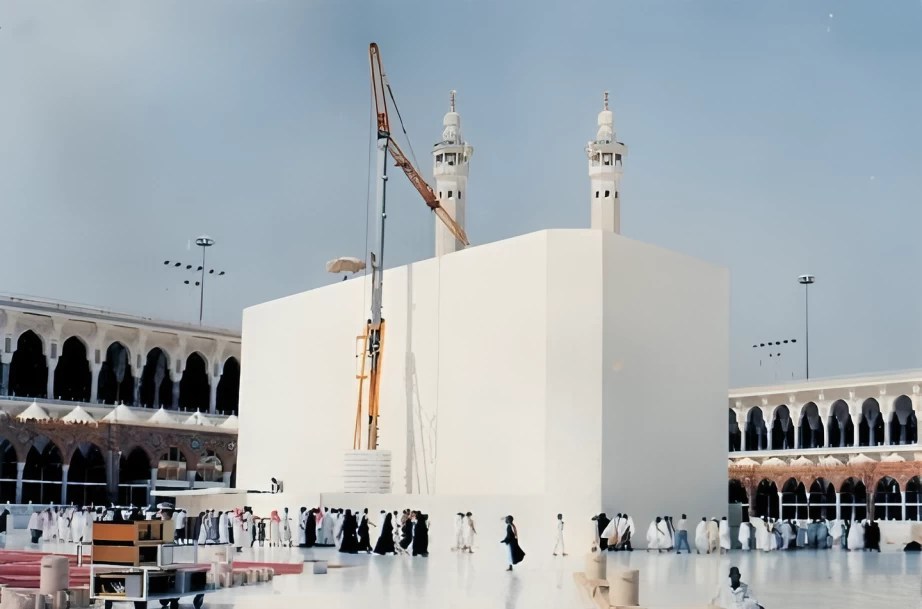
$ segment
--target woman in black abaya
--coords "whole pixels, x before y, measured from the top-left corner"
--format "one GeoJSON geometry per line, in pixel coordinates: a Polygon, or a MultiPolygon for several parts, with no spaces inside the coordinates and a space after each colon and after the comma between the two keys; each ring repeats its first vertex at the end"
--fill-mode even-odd
{"type": "Polygon", "coordinates": [[[389,511],[385,516],[381,529],[380,535],[374,548],[374,553],[381,555],[391,554],[396,552],[393,536],[393,528],[392,515],[389,511]]]}
{"type": "Polygon", "coordinates": [[[413,540],[413,533],[415,513],[408,514],[401,527],[401,536],[400,545],[403,550],[407,550],[410,546],[413,540]]]}
{"type": "Polygon", "coordinates": [[[523,560],[525,555],[518,542],[517,529],[513,522],[513,517],[510,515],[505,518],[506,526],[506,537],[500,542],[507,545],[507,554],[508,566],[507,571],[513,571],[513,565],[517,564],[523,560]]]}
{"type": "Polygon", "coordinates": [[[358,552],[358,542],[356,534],[357,530],[357,523],[355,517],[350,510],[346,510],[345,513],[342,526],[342,539],[339,552],[355,554],[358,552]]]}
{"type": "Polygon", "coordinates": [[[358,539],[359,551],[369,553],[373,550],[370,543],[370,535],[367,508],[365,508],[364,513],[356,515],[359,520],[358,531],[358,539]]]}
{"type": "Polygon", "coordinates": [[[316,543],[317,539],[316,522],[316,510],[311,508],[308,512],[305,525],[305,547],[313,547],[316,543]]]}
{"type": "Polygon", "coordinates": [[[428,555],[428,515],[421,513],[417,513],[416,523],[414,528],[412,544],[413,548],[413,555],[427,557],[428,555]]]}

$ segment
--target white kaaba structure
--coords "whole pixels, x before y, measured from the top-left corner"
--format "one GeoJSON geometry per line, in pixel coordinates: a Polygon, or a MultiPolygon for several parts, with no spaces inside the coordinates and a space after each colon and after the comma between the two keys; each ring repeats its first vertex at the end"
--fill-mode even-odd
{"type": "MultiPolygon", "coordinates": [[[[241,401],[237,487],[266,489],[271,476],[283,481],[285,493],[250,500],[276,506],[317,506],[378,509],[420,509],[430,514],[433,547],[449,547],[454,513],[473,511],[488,544],[501,539],[501,516],[514,514],[526,549],[545,538],[551,550],[557,512],[565,513],[572,543],[588,542],[592,514],[628,512],[636,522],[635,543],[640,548],[650,518],[687,513],[692,520],[726,514],[727,444],[723,404],[728,390],[728,270],[620,235],[620,184],[626,147],[615,140],[613,115],[605,102],[596,139],[588,144],[591,228],[543,231],[464,249],[448,235],[438,235],[436,257],[384,272],[383,312],[387,325],[380,396],[379,447],[368,476],[385,481],[379,492],[345,493],[355,485],[356,454],[352,452],[358,388],[357,340],[368,317],[368,276],[341,282],[245,309],[243,319],[241,401]]],[[[465,208],[470,148],[461,138],[460,119],[453,109],[446,117],[444,138],[434,149],[436,192],[452,211],[465,208]]]]}

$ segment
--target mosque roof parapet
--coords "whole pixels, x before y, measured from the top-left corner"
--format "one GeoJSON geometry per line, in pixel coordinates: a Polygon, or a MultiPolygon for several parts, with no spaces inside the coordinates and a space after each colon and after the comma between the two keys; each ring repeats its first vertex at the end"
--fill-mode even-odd
{"type": "Polygon", "coordinates": [[[792,402],[801,402],[842,399],[850,403],[858,399],[879,398],[883,395],[896,396],[902,394],[908,395],[919,394],[919,389],[922,384],[922,369],[911,370],[798,380],[780,384],[731,388],[728,394],[730,408],[740,406],[748,408],[765,399],[773,406],[781,404],[792,405],[792,402]]]}
{"type": "Polygon", "coordinates": [[[66,318],[79,321],[101,322],[123,326],[130,326],[152,330],[165,330],[209,338],[221,338],[239,343],[241,333],[234,330],[173,321],[159,320],[154,318],[118,312],[86,305],[35,297],[0,294],[0,309],[18,310],[27,313],[66,318]]]}

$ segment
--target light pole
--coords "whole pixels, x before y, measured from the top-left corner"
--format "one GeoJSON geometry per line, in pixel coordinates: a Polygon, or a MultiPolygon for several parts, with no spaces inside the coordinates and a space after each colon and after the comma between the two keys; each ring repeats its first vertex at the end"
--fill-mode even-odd
{"type": "Polygon", "coordinates": [[[798,282],[804,286],[805,290],[805,359],[806,379],[809,379],[809,286],[815,282],[815,276],[810,274],[805,274],[798,277],[798,282]]]}
{"type": "Polygon", "coordinates": [[[206,270],[207,274],[220,277],[225,275],[225,271],[213,269],[206,269],[205,263],[206,259],[206,249],[214,245],[216,241],[207,235],[202,235],[195,239],[195,244],[202,248],[202,260],[201,265],[195,265],[173,260],[165,260],[163,265],[182,271],[200,272],[200,280],[193,280],[187,279],[182,282],[186,285],[200,287],[199,325],[203,323],[203,313],[204,293],[206,270]]]}
{"type": "Polygon", "coordinates": [[[200,300],[199,323],[201,326],[203,318],[203,304],[204,296],[205,274],[205,260],[207,248],[212,246],[215,244],[215,240],[206,235],[202,235],[195,240],[196,245],[202,248],[202,260],[200,286],[200,300]]]}

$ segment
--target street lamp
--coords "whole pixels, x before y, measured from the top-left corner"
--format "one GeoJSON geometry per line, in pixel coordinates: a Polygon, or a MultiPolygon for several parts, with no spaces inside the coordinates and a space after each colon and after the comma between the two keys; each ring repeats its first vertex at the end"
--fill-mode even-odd
{"type": "Polygon", "coordinates": [[[204,235],[197,238],[195,242],[197,246],[202,247],[202,260],[200,286],[200,302],[199,323],[202,324],[203,314],[204,285],[205,283],[205,260],[207,248],[215,245],[215,240],[206,235],[204,235]]]}
{"type": "Polygon", "coordinates": [[[798,277],[798,282],[804,286],[805,290],[805,359],[806,379],[809,379],[809,286],[815,282],[815,276],[810,274],[805,274],[798,277]]]}
{"type": "Polygon", "coordinates": [[[202,248],[202,260],[201,265],[188,264],[178,261],[165,260],[163,264],[176,269],[200,273],[200,280],[194,280],[187,279],[182,282],[186,285],[200,287],[199,323],[201,326],[203,319],[203,311],[204,293],[206,270],[208,275],[218,276],[224,276],[226,271],[213,269],[206,269],[206,249],[214,245],[216,241],[207,235],[203,235],[195,239],[195,244],[202,248]]]}

